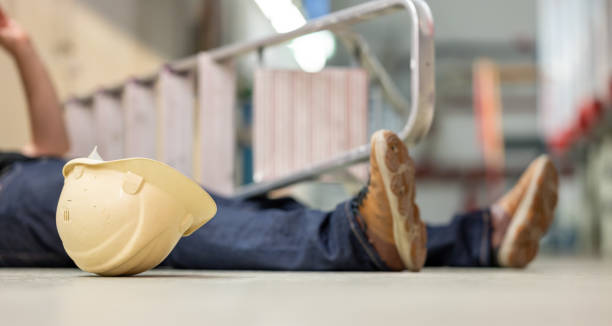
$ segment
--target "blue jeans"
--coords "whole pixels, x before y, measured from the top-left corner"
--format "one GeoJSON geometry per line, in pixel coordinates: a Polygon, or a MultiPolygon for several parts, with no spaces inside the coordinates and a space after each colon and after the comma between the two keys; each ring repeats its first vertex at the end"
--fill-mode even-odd
{"type": "MultiPolygon", "coordinates": [[[[362,271],[389,270],[369,242],[357,223],[356,214],[351,201],[340,203],[331,213],[310,209],[290,198],[279,199],[255,198],[247,200],[238,200],[212,195],[219,207],[217,216],[189,237],[183,238],[162,265],[178,268],[199,269],[325,270],[358,270],[362,271]]],[[[55,267],[74,266],[64,250],[55,225],[55,211],[63,183],[61,169],[65,161],[47,158],[31,161],[14,163],[0,178],[0,266],[27,267],[55,267]]],[[[491,266],[490,233],[489,213],[485,210],[457,216],[446,226],[428,226],[428,255],[426,266],[491,266]]]]}

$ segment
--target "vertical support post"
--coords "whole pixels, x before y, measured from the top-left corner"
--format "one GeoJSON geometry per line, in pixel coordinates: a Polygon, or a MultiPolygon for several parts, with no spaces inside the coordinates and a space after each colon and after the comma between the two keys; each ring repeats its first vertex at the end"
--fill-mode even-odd
{"type": "Polygon", "coordinates": [[[208,189],[224,194],[232,194],[235,187],[236,134],[235,123],[236,74],[232,63],[219,63],[210,58],[205,52],[198,56],[198,96],[199,102],[198,135],[199,163],[198,168],[200,183],[208,189]]]}
{"type": "Polygon", "coordinates": [[[273,75],[263,70],[256,70],[254,78],[253,107],[253,145],[254,171],[253,180],[256,182],[261,182],[272,173],[274,166],[272,147],[266,144],[267,140],[274,138],[273,131],[274,124],[273,97],[272,91],[273,75]],[[266,109],[258,109],[258,107],[264,108],[266,109]]]}
{"type": "Polygon", "coordinates": [[[158,156],[160,160],[170,165],[189,177],[193,177],[193,168],[195,97],[193,73],[188,73],[180,74],[169,69],[163,69],[160,73],[158,82],[159,136],[158,156]]]}
{"type": "Polygon", "coordinates": [[[612,2],[607,0],[607,6],[606,10],[607,16],[606,15],[607,28],[606,26],[607,34],[607,44],[608,48],[607,49],[608,69],[607,74],[608,72],[608,96],[609,102],[612,102],[612,2]]]}
{"type": "Polygon", "coordinates": [[[604,0],[596,0],[591,3],[590,14],[591,15],[590,22],[592,25],[593,40],[592,41],[592,53],[593,57],[591,67],[591,72],[595,83],[594,96],[597,100],[604,100],[608,99],[609,84],[608,84],[610,68],[608,59],[609,41],[608,34],[612,33],[609,28],[608,22],[612,17],[608,17],[607,7],[610,5],[610,1],[604,0]]]}
{"type": "Polygon", "coordinates": [[[93,106],[94,104],[95,133],[95,137],[98,147],[98,151],[103,159],[108,160],[112,160],[119,159],[124,157],[123,148],[124,139],[123,112],[118,94],[103,91],[99,91],[94,95],[93,106]]]}
{"type": "Polygon", "coordinates": [[[294,80],[294,88],[293,107],[295,111],[294,116],[295,122],[293,134],[293,144],[297,150],[294,157],[294,166],[306,166],[313,161],[313,141],[318,136],[313,133],[313,125],[317,120],[314,119],[314,112],[313,101],[319,100],[308,96],[313,93],[312,89],[316,87],[316,83],[310,75],[299,73],[294,80]]]}
{"type": "Polygon", "coordinates": [[[65,105],[65,109],[64,114],[68,131],[71,148],[68,157],[72,158],[79,157],[83,157],[89,154],[96,144],[95,132],[94,113],[91,103],[86,103],[76,100],[69,100],[65,105]]]}
{"type": "Polygon", "coordinates": [[[142,157],[156,159],[157,116],[154,94],[151,86],[134,80],[126,84],[122,98],[124,110],[125,128],[125,138],[124,149],[126,157],[142,157]]]}

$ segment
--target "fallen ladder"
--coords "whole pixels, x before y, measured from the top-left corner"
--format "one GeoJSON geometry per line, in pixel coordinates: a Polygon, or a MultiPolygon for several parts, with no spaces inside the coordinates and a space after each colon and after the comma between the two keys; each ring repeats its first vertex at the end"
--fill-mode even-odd
{"type": "MultiPolygon", "coordinates": [[[[404,10],[411,16],[411,106],[407,122],[398,136],[409,146],[418,143],[427,133],[433,119],[435,94],[434,71],[434,29],[432,16],[429,8],[424,0],[378,0],[341,10],[320,18],[308,22],[299,28],[289,32],[270,36],[262,39],[229,45],[171,63],[159,71],[121,84],[106,88],[101,92],[88,96],[76,98],[68,102],[77,108],[88,103],[97,102],[111,107],[104,94],[114,94],[124,92],[127,86],[152,84],[168,71],[189,76],[196,71],[201,63],[203,54],[210,60],[224,64],[239,56],[288,41],[304,35],[324,30],[336,31],[341,36],[343,32],[343,27],[384,15],[404,10]]],[[[239,187],[232,192],[234,196],[243,198],[261,194],[302,181],[314,178],[322,174],[368,160],[370,145],[366,144],[324,162],[319,162],[296,173],[274,180],[255,183],[239,187]]],[[[75,129],[77,134],[91,140],[90,131],[80,126],[75,129]]],[[[388,93],[398,102],[402,101],[395,87],[391,87],[388,93]]],[[[122,149],[130,143],[116,137],[116,146],[122,149]]],[[[379,77],[383,87],[391,82],[383,72],[379,77]]],[[[104,132],[120,129],[121,126],[105,126],[104,132]]],[[[374,71],[380,71],[380,66],[374,61],[374,71]]],[[[188,170],[193,162],[182,162],[188,170]]],[[[181,105],[195,105],[190,102],[181,105]]],[[[190,91],[185,86],[184,91],[190,91]]]]}

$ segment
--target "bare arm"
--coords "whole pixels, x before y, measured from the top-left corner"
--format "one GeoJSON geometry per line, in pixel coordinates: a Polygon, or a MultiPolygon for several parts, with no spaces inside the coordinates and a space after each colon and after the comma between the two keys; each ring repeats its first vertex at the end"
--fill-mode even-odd
{"type": "Polygon", "coordinates": [[[30,156],[41,156],[45,155],[60,156],[64,155],[69,149],[69,143],[60,102],[50,77],[43,63],[39,57],[26,32],[0,8],[0,45],[12,55],[17,65],[26,94],[30,121],[31,141],[23,150],[24,154],[30,156]]]}

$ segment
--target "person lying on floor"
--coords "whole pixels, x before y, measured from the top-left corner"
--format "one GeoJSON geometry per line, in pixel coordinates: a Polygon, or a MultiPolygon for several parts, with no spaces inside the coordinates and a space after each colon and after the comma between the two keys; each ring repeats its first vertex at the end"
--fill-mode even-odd
{"type": "MultiPolygon", "coordinates": [[[[487,266],[524,267],[535,258],[540,240],[553,220],[557,197],[558,176],[555,168],[547,156],[541,156],[530,165],[512,190],[492,205],[479,211],[456,215],[447,226],[427,226],[422,222],[415,198],[414,165],[404,144],[394,133],[382,129],[371,137],[370,174],[369,182],[358,195],[329,212],[310,209],[290,198],[270,199],[263,197],[239,200],[212,195],[218,206],[217,216],[190,236],[181,240],[162,265],[178,268],[201,269],[329,270],[380,271],[420,270],[424,266],[487,266]]],[[[0,152],[0,267],[65,267],[74,265],[65,252],[57,232],[55,218],[57,202],[63,185],[62,167],[66,162],[60,158],[68,151],[69,143],[59,100],[44,66],[23,29],[0,9],[0,44],[15,60],[26,92],[32,140],[21,153],[0,152]]]]}

